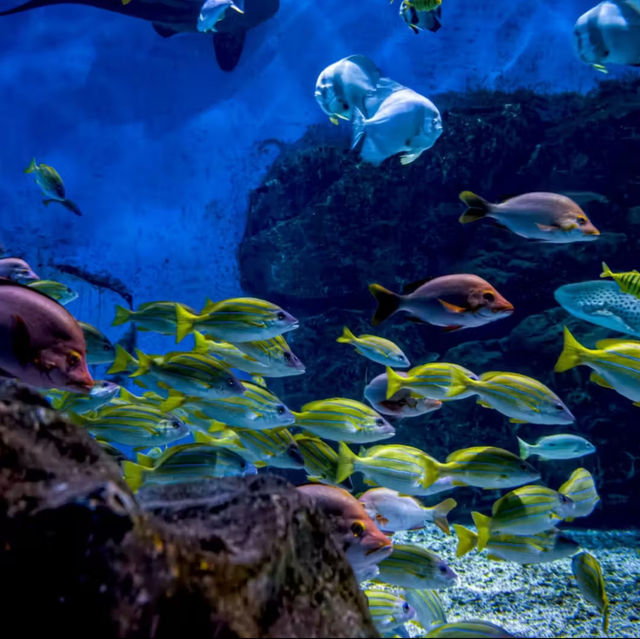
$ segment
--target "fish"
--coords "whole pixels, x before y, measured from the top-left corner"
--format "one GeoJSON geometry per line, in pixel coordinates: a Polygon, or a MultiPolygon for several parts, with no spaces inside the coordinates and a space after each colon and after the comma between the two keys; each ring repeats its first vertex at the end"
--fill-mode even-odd
{"type": "Polygon", "coordinates": [[[238,437],[242,445],[248,452],[247,458],[251,461],[258,462],[264,462],[272,467],[287,469],[299,469],[304,468],[304,458],[297,443],[289,431],[285,428],[267,430],[235,429],[235,433],[238,437]]]}
{"type": "Polygon", "coordinates": [[[459,219],[460,223],[465,224],[488,217],[494,219],[497,224],[510,230],[519,236],[550,243],[566,243],[595,240],[601,234],[577,203],[566,196],[554,193],[538,192],[528,193],[510,198],[498,204],[491,203],[469,191],[464,191],[458,196],[468,208],[459,219]]]}
{"type": "Polygon", "coordinates": [[[517,535],[534,535],[551,529],[561,520],[574,515],[575,511],[575,504],[569,497],[552,489],[536,485],[528,485],[516,489],[506,494],[494,503],[492,509],[492,518],[475,511],[471,513],[478,532],[478,541],[477,546],[479,551],[483,550],[487,545],[489,538],[496,533],[505,533],[517,535]]]}
{"type": "Polygon", "coordinates": [[[445,624],[434,628],[427,633],[424,637],[429,638],[443,638],[460,639],[461,637],[470,638],[509,638],[518,636],[512,634],[503,628],[491,622],[472,619],[474,620],[463,620],[445,624]]]}
{"type": "MultiPolygon", "coordinates": [[[[406,0],[409,6],[413,7],[420,11],[431,11],[441,6],[443,0],[406,0]]],[[[390,1],[393,3],[393,0],[390,1]]]]}
{"type": "Polygon", "coordinates": [[[596,449],[589,441],[577,435],[565,434],[556,434],[538,439],[535,444],[530,444],[517,437],[520,451],[520,456],[526,460],[529,456],[536,455],[544,460],[571,459],[594,453],[596,449]]]}
{"type": "Polygon", "coordinates": [[[382,74],[373,61],[362,55],[351,55],[333,63],[321,71],[316,82],[314,95],[317,102],[324,113],[328,115],[332,123],[337,125],[340,119],[345,120],[352,120],[355,107],[367,115],[373,115],[378,106],[377,91],[377,86],[382,74]]]}
{"type": "Polygon", "coordinates": [[[434,506],[427,507],[414,497],[403,495],[394,490],[382,487],[368,489],[358,498],[369,515],[383,532],[391,532],[420,529],[424,528],[427,523],[433,523],[446,534],[450,534],[449,526],[447,518],[448,513],[458,505],[454,499],[449,498],[434,506]]]}
{"type": "Polygon", "coordinates": [[[33,270],[26,261],[20,258],[12,257],[6,257],[4,258],[0,258],[0,278],[6,278],[21,284],[25,284],[34,280],[39,280],[39,277],[33,270]]]}
{"type": "Polygon", "coordinates": [[[395,436],[395,429],[381,415],[365,404],[351,399],[338,397],[321,400],[317,400],[306,404],[302,407],[300,412],[293,412],[297,426],[321,438],[338,441],[346,441],[356,443],[369,443],[389,438],[395,436]]]}
{"type": "Polygon", "coordinates": [[[197,30],[202,33],[212,31],[216,32],[216,24],[223,19],[227,10],[231,9],[243,15],[244,11],[231,0],[206,0],[202,6],[197,23],[197,30]]]}
{"type": "Polygon", "coordinates": [[[574,470],[568,480],[559,487],[558,492],[570,498],[574,504],[574,510],[571,517],[567,517],[565,521],[572,521],[576,517],[585,517],[592,513],[600,499],[595,486],[595,482],[591,474],[584,468],[579,468],[574,470]]]}
{"type": "Polygon", "coordinates": [[[257,470],[254,465],[248,462],[239,455],[231,451],[198,443],[189,443],[168,448],[159,458],[155,459],[146,455],[138,454],[137,462],[123,461],[122,466],[124,478],[131,490],[135,493],[144,485],[173,484],[205,479],[256,474],[257,470]]]}
{"type": "Polygon", "coordinates": [[[115,446],[106,441],[97,439],[96,442],[105,453],[106,453],[119,465],[124,461],[129,459],[125,453],[115,446]]]}
{"type": "Polygon", "coordinates": [[[86,428],[94,437],[113,443],[121,444],[138,448],[145,448],[165,445],[182,438],[189,434],[189,430],[186,424],[173,415],[165,413],[158,408],[150,405],[130,404],[107,406],[94,413],[87,415],[72,415],[71,420],[75,423],[86,428]]]}
{"type": "MultiPolygon", "coordinates": [[[[264,460],[259,456],[246,449],[236,431],[219,422],[209,420],[208,425],[208,429],[205,433],[205,424],[202,425],[202,430],[192,430],[195,443],[226,449],[238,454],[249,462],[263,464],[264,460]]],[[[190,418],[192,416],[186,411],[175,411],[174,414],[179,415],[191,426],[190,418]]]]}
{"type": "MultiPolygon", "coordinates": [[[[487,558],[494,561],[506,561],[518,563],[523,565],[545,563],[568,557],[576,553],[580,548],[579,544],[556,528],[552,528],[534,535],[490,534],[486,544],[487,558]]],[[[462,557],[477,546],[478,534],[459,524],[452,524],[458,538],[456,557],[462,557]]]]}
{"type": "Polygon", "coordinates": [[[564,330],[564,346],[554,368],[554,372],[563,372],[584,364],[593,370],[589,380],[603,387],[611,389],[635,403],[640,403],[640,342],[622,338],[600,340],[596,345],[596,349],[589,349],[580,344],[565,325],[564,330]]]}
{"type": "Polygon", "coordinates": [[[423,451],[414,447],[403,445],[383,445],[375,446],[367,450],[361,450],[359,456],[352,452],[344,441],[340,441],[338,453],[338,468],[335,482],[340,483],[355,472],[360,472],[369,480],[378,485],[409,495],[423,495],[428,488],[438,479],[438,462],[423,451]]]}
{"type": "Polygon", "coordinates": [[[377,284],[370,284],[369,289],[379,305],[372,320],[373,326],[377,326],[383,321],[398,312],[408,313],[412,320],[443,327],[450,331],[481,326],[487,323],[508,317],[515,308],[490,283],[473,274],[453,274],[420,281],[405,286],[402,295],[392,292],[377,284]]]}
{"type": "MultiPolygon", "coordinates": [[[[386,375],[388,383],[386,392],[387,401],[403,390],[433,400],[439,400],[450,399],[449,393],[452,379],[452,373],[454,369],[466,377],[477,380],[478,376],[471,371],[459,365],[445,362],[431,362],[411,369],[407,372],[396,372],[388,367],[386,375]]],[[[462,399],[474,395],[473,390],[456,395],[455,399],[462,399]]]]}
{"type": "Polygon", "coordinates": [[[266,372],[266,366],[259,362],[228,342],[220,342],[207,338],[196,331],[193,332],[195,344],[193,351],[205,354],[220,360],[231,367],[250,374],[255,374],[259,371],[261,373],[266,372]]]}
{"type": "Polygon", "coordinates": [[[357,576],[366,573],[370,573],[372,567],[379,563],[392,553],[392,541],[378,529],[373,521],[367,514],[361,503],[347,491],[339,487],[320,484],[307,484],[297,487],[298,491],[309,498],[312,503],[325,515],[330,530],[337,543],[344,549],[345,555],[357,576]]]}
{"type": "Polygon", "coordinates": [[[302,455],[307,476],[308,481],[317,481],[325,483],[334,483],[336,478],[338,463],[338,454],[330,445],[320,438],[302,433],[293,436],[296,442],[302,455]]]}
{"type": "Polygon", "coordinates": [[[85,322],[77,322],[82,330],[85,339],[87,351],[87,363],[91,365],[110,364],[115,360],[115,348],[109,339],[98,329],[94,326],[85,322]]]}
{"type": "Polygon", "coordinates": [[[578,318],[599,326],[616,331],[640,337],[640,300],[631,295],[622,292],[617,284],[612,281],[595,280],[564,285],[554,291],[554,296],[559,305],[572,315],[578,318]]]}
{"type": "Polygon", "coordinates": [[[66,285],[52,280],[37,280],[28,283],[27,286],[42,293],[55,300],[60,304],[64,306],[78,298],[78,293],[66,285]]]}
{"type": "Polygon", "coordinates": [[[108,404],[119,392],[121,387],[117,384],[104,380],[96,380],[93,386],[88,394],[53,390],[49,391],[47,395],[51,401],[53,408],[61,412],[70,413],[84,413],[96,410],[108,404]]]}
{"type": "Polygon", "coordinates": [[[508,417],[512,423],[527,423],[551,425],[556,424],[566,425],[575,422],[575,417],[558,396],[546,386],[534,378],[511,372],[490,371],[482,374],[479,380],[472,379],[455,369],[451,370],[451,385],[446,397],[453,398],[460,394],[474,391],[479,396],[478,403],[485,407],[494,409],[508,417]]]}
{"type": "Polygon", "coordinates": [[[419,34],[422,30],[428,30],[432,32],[436,32],[441,28],[442,24],[441,20],[442,16],[441,2],[437,4],[430,0],[424,3],[417,2],[410,0],[402,0],[400,4],[399,13],[400,17],[415,34],[419,34]],[[419,9],[418,6],[429,6],[429,9],[419,9]]]}
{"type": "Polygon", "coordinates": [[[33,172],[35,181],[45,196],[49,198],[61,201],[66,198],[66,190],[62,179],[58,172],[51,166],[44,164],[37,164],[34,157],[23,173],[32,174],[33,172]]]}
{"type": "Polygon", "coordinates": [[[634,296],[640,299],[640,273],[636,270],[626,272],[614,273],[612,272],[605,262],[602,262],[602,273],[600,274],[600,278],[612,278],[618,285],[621,291],[634,296]]]}
{"type": "MultiPolygon", "coordinates": [[[[364,389],[364,397],[376,411],[382,414],[402,418],[414,417],[430,413],[441,408],[441,401],[424,397],[415,392],[405,388],[400,389],[387,399],[388,380],[386,372],[374,378],[364,389]]],[[[399,374],[404,377],[406,373],[400,372],[399,374]]]]}
{"type": "Polygon", "coordinates": [[[369,589],[364,591],[373,623],[379,632],[385,632],[405,623],[414,617],[415,612],[411,605],[402,597],[388,592],[384,590],[377,590],[369,589]]]}
{"type": "Polygon", "coordinates": [[[157,301],[140,304],[136,310],[127,309],[119,305],[115,305],[115,317],[111,326],[119,326],[129,322],[133,323],[138,330],[155,332],[165,335],[176,335],[177,316],[176,309],[180,305],[190,312],[196,313],[196,311],[184,305],[169,301],[157,301]]]}
{"type": "Polygon", "coordinates": [[[353,111],[353,138],[352,149],[359,147],[362,160],[378,167],[385,159],[400,153],[400,164],[405,165],[413,162],[424,152],[434,145],[442,133],[443,129],[441,115],[434,103],[418,93],[406,87],[401,87],[391,93],[382,101],[374,114],[370,117],[356,106],[353,111]]]}
{"type": "Polygon", "coordinates": [[[391,341],[374,335],[362,335],[357,337],[345,326],[343,329],[343,334],[337,340],[337,342],[351,344],[359,354],[374,362],[394,368],[405,368],[411,366],[407,357],[397,345],[391,341]]]}
{"type": "MultiPolygon", "coordinates": [[[[108,369],[107,373],[111,375],[122,373],[126,373],[130,374],[136,372],[140,367],[140,363],[141,362],[123,348],[120,344],[115,344],[115,355],[112,366],[108,369]]],[[[152,358],[157,365],[161,365],[165,355],[156,354],[152,355],[147,354],[147,357],[152,358]]]]}
{"type": "Polygon", "coordinates": [[[82,212],[77,204],[68,198],[61,200],[54,198],[48,198],[41,201],[47,208],[50,204],[55,203],[59,204],[63,206],[68,210],[78,216],[82,216],[82,212]]]}
{"type": "Polygon", "coordinates": [[[378,564],[379,573],[375,581],[405,588],[427,589],[440,589],[453,586],[457,580],[457,575],[448,565],[446,561],[431,551],[417,545],[401,544],[394,544],[392,553],[385,559],[378,564]]]}
{"type": "Polygon", "coordinates": [[[587,602],[595,606],[602,615],[602,631],[607,634],[609,623],[609,603],[607,595],[601,566],[596,557],[586,551],[582,551],[574,556],[571,563],[572,571],[583,597],[587,602]]]}
{"type": "Polygon", "coordinates": [[[278,306],[267,301],[255,298],[231,298],[216,303],[208,302],[200,314],[195,314],[180,306],[176,306],[177,326],[176,342],[180,342],[188,334],[194,330],[217,339],[234,343],[269,339],[298,328],[298,320],[278,306]]]}
{"type": "Polygon", "coordinates": [[[75,318],[59,303],[36,290],[5,279],[0,279],[0,374],[39,388],[64,390],[89,393],[95,384],[89,371],[86,360],[86,345],[83,333],[75,318]]]}
{"type": "MultiPolygon", "coordinates": [[[[28,0],[17,6],[0,12],[0,16],[14,14],[36,8],[68,3],[91,6],[148,21],[159,35],[165,38],[181,33],[198,33],[198,18],[202,10],[203,0],[136,0],[124,3],[111,0],[28,0]]],[[[245,0],[242,4],[243,14],[233,11],[227,11],[222,19],[216,23],[216,30],[213,34],[213,42],[216,59],[222,71],[231,71],[236,67],[241,57],[247,32],[251,29],[273,17],[279,9],[279,0],[245,0]]]]}
{"type": "Polygon", "coordinates": [[[446,615],[442,601],[436,591],[431,589],[408,589],[404,591],[404,596],[406,600],[413,608],[415,612],[414,618],[418,621],[426,632],[433,627],[446,624],[446,615]]]}
{"type": "Polygon", "coordinates": [[[621,0],[605,0],[581,15],[576,22],[574,28],[574,48],[578,57],[583,63],[591,65],[599,71],[607,72],[606,64],[633,66],[640,66],[640,8],[637,2],[621,0]]]}

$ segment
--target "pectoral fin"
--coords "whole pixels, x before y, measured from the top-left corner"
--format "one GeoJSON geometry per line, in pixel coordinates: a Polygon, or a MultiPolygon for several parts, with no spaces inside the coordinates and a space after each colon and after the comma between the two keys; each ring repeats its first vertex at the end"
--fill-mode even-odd
{"type": "Polygon", "coordinates": [[[608,381],[598,374],[594,372],[591,372],[589,380],[605,388],[612,389],[614,388],[608,381]]]}
{"type": "Polygon", "coordinates": [[[454,313],[464,313],[468,311],[465,308],[445,301],[439,298],[438,297],[438,302],[447,310],[454,313]]]}
{"type": "Polygon", "coordinates": [[[550,225],[546,225],[540,224],[539,223],[535,225],[539,228],[539,230],[546,232],[554,232],[559,230],[559,227],[554,226],[550,225]]]}

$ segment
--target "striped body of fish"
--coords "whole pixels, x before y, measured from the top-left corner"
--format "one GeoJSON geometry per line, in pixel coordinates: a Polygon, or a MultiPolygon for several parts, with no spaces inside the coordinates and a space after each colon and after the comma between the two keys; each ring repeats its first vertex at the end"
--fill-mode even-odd
{"type": "Polygon", "coordinates": [[[282,377],[303,374],[306,368],[302,362],[293,352],[282,335],[270,339],[238,343],[237,348],[263,365],[268,372],[261,372],[265,377],[282,377]]]}
{"type": "Polygon", "coordinates": [[[321,439],[317,437],[304,434],[296,434],[294,438],[301,452],[304,462],[304,466],[307,473],[307,478],[311,481],[320,481],[334,483],[336,478],[338,465],[338,456],[335,450],[328,444],[321,439]]]}
{"type": "Polygon", "coordinates": [[[604,580],[601,567],[597,559],[593,555],[583,550],[572,558],[572,571],[578,585],[585,600],[595,606],[602,615],[602,629],[605,634],[608,630],[609,620],[609,603],[605,588],[604,580]]]}
{"type": "Polygon", "coordinates": [[[618,285],[621,291],[634,296],[640,299],[640,273],[636,270],[627,272],[613,273],[603,261],[602,266],[602,272],[600,275],[601,278],[612,278],[618,285]]]}
{"type": "Polygon", "coordinates": [[[57,302],[63,306],[78,298],[78,293],[66,285],[57,281],[47,280],[35,280],[27,284],[28,287],[38,291],[57,301],[57,302]]]}
{"type": "Polygon", "coordinates": [[[367,479],[376,484],[409,495],[420,495],[432,485],[438,477],[437,462],[421,450],[410,446],[398,445],[384,445],[376,446],[364,451],[359,455],[354,454],[344,442],[339,443],[337,483],[342,482],[354,472],[361,472],[367,479]]]}
{"type": "Polygon", "coordinates": [[[300,413],[294,413],[296,426],[324,439],[357,443],[368,443],[386,439],[395,435],[395,429],[379,414],[368,406],[360,402],[345,398],[331,398],[312,402],[303,406],[300,413]]]}
{"type": "Polygon", "coordinates": [[[464,620],[445,624],[434,628],[424,636],[427,638],[453,639],[476,638],[496,638],[494,639],[517,637],[501,627],[493,623],[481,620],[464,620]]]}
{"type": "Polygon", "coordinates": [[[473,379],[454,368],[451,372],[451,386],[447,396],[451,398],[472,392],[479,396],[478,403],[485,407],[494,409],[509,417],[511,422],[518,423],[553,424],[569,424],[575,421],[575,417],[555,393],[536,379],[516,373],[493,371],[482,374],[479,380],[473,379]]]}
{"type": "Polygon", "coordinates": [[[378,336],[370,335],[362,335],[357,337],[346,327],[344,327],[342,336],[337,339],[337,342],[350,344],[354,346],[357,352],[371,361],[395,368],[405,368],[411,365],[409,360],[400,348],[393,342],[389,340],[378,336]]]}
{"type": "Polygon", "coordinates": [[[115,350],[113,345],[107,337],[98,329],[93,325],[83,322],[78,322],[83,332],[87,348],[87,363],[91,365],[104,364],[111,364],[115,356],[115,350]]]}
{"type": "Polygon", "coordinates": [[[596,489],[594,480],[590,472],[584,468],[579,468],[574,471],[566,482],[560,486],[558,492],[568,497],[574,502],[575,506],[573,514],[566,521],[571,521],[576,517],[584,517],[592,513],[600,499],[596,489]]]}
{"type": "Polygon", "coordinates": [[[195,330],[193,333],[195,341],[194,352],[205,354],[220,360],[229,366],[250,374],[264,374],[267,369],[264,365],[248,355],[229,342],[212,340],[205,338],[205,336],[195,330]]]}
{"type": "Polygon", "coordinates": [[[418,621],[426,632],[432,628],[446,623],[446,614],[441,599],[435,590],[429,589],[409,589],[404,592],[405,598],[415,611],[414,619],[418,621]]]}
{"type": "Polygon", "coordinates": [[[122,325],[128,322],[133,322],[138,330],[154,332],[166,335],[175,335],[177,322],[176,317],[176,310],[179,306],[190,312],[195,312],[193,308],[169,301],[156,301],[142,304],[134,311],[123,307],[117,304],[115,308],[116,314],[112,324],[114,326],[122,325]]]}
{"type": "Polygon", "coordinates": [[[410,604],[403,598],[383,590],[376,590],[370,589],[364,591],[367,600],[370,613],[374,624],[380,632],[391,630],[405,623],[414,617],[414,611],[410,604]]]}
{"type": "Polygon", "coordinates": [[[444,560],[434,553],[420,546],[405,544],[394,544],[392,553],[378,564],[379,573],[375,580],[404,588],[431,589],[439,589],[452,586],[457,579],[457,575],[444,560]]]}
{"type": "Polygon", "coordinates": [[[96,380],[89,394],[76,393],[69,391],[62,392],[53,390],[48,392],[47,396],[51,399],[53,408],[61,412],[80,413],[84,413],[97,410],[106,405],[117,395],[120,390],[120,386],[114,383],[103,380],[96,380]]]}
{"type": "Polygon", "coordinates": [[[627,339],[607,339],[598,341],[595,349],[589,349],[580,344],[570,332],[566,326],[564,332],[564,348],[554,368],[555,372],[563,372],[579,365],[585,365],[593,370],[590,380],[606,388],[610,388],[634,402],[640,402],[640,342],[627,339]]]}
{"type": "MultiPolygon", "coordinates": [[[[404,388],[416,393],[426,398],[436,400],[451,399],[449,393],[452,376],[452,371],[456,371],[470,379],[477,379],[476,375],[467,369],[456,364],[441,362],[433,362],[409,369],[404,377],[388,367],[387,372],[387,399],[391,398],[399,391],[404,388]]],[[[471,390],[456,393],[456,399],[462,399],[475,393],[471,390]]]]}
{"type": "Polygon", "coordinates": [[[299,327],[295,318],[278,306],[267,301],[256,298],[231,298],[216,303],[208,301],[200,314],[194,314],[180,306],[176,306],[176,337],[178,343],[188,334],[194,330],[217,339],[234,343],[269,339],[299,327]]]}
{"type": "Polygon", "coordinates": [[[296,442],[290,432],[285,428],[269,430],[263,430],[259,431],[246,429],[235,429],[235,432],[243,446],[249,453],[248,459],[255,462],[260,461],[270,466],[281,468],[299,469],[304,467],[304,459],[296,442]]]}
{"type": "MultiPolygon", "coordinates": [[[[115,344],[115,355],[112,366],[108,369],[107,374],[114,375],[120,373],[124,373],[131,374],[137,371],[140,367],[140,363],[137,359],[118,344],[115,344]]],[[[165,357],[164,355],[147,355],[147,357],[151,358],[155,364],[160,365],[165,357]]]]}

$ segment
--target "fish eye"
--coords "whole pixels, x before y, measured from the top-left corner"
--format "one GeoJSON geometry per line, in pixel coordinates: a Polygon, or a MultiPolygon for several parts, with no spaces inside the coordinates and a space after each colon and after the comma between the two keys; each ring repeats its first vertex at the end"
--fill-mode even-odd
{"type": "Polygon", "coordinates": [[[182,427],[182,423],[179,419],[175,418],[174,418],[172,419],[171,420],[171,426],[175,429],[179,429],[182,427]]]}
{"type": "Polygon", "coordinates": [[[351,527],[351,531],[354,536],[354,537],[358,538],[359,537],[363,534],[365,529],[363,524],[359,521],[356,521],[352,523],[351,527]]]}
{"type": "Polygon", "coordinates": [[[375,424],[378,426],[384,426],[385,422],[382,418],[378,418],[375,420],[375,424]]]}
{"type": "Polygon", "coordinates": [[[286,351],[284,351],[283,355],[285,360],[290,361],[291,361],[292,356],[290,352],[286,351]]]}
{"type": "Polygon", "coordinates": [[[408,613],[410,609],[410,607],[408,603],[406,602],[404,602],[402,608],[402,609],[404,613],[408,613]]]}
{"type": "Polygon", "coordinates": [[[81,360],[80,356],[77,352],[73,351],[67,355],[67,363],[69,367],[73,368],[79,365],[81,360]]]}
{"type": "Polygon", "coordinates": [[[495,301],[495,295],[491,292],[488,291],[483,293],[483,299],[489,302],[491,302],[495,301]]]}
{"type": "Polygon", "coordinates": [[[279,415],[283,415],[286,411],[285,406],[283,405],[278,405],[277,408],[277,412],[279,415]]]}
{"type": "Polygon", "coordinates": [[[277,319],[280,320],[284,320],[285,318],[286,317],[284,312],[282,311],[281,311],[277,313],[277,319]]]}
{"type": "Polygon", "coordinates": [[[587,221],[586,217],[582,216],[578,216],[577,219],[578,224],[581,226],[585,225],[587,222],[587,221]]]}
{"type": "Polygon", "coordinates": [[[441,574],[445,574],[448,572],[447,568],[448,567],[444,565],[440,565],[438,568],[438,569],[441,574]]]}
{"type": "Polygon", "coordinates": [[[235,387],[235,379],[232,377],[231,377],[227,379],[227,382],[226,382],[229,387],[235,387]]]}

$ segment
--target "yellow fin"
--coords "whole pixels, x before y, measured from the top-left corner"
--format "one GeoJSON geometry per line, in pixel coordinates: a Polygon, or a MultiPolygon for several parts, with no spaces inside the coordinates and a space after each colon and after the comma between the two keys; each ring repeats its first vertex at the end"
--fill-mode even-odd
{"type": "Polygon", "coordinates": [[[453,524],[454,530],[458,538],[458,543],[456,553],[456,557],[462,557],[470,551],[476,546],[478,537],[473,531],[459,524],[453,524]]]}
{"type": "Polygon", "coordinates": [[[589,351],[577,341],[566,326],[564,328],[564,347],[554,367],[554,372],[563,372],[575,367],[583,363],[583,355],[589,351]]]}
{"type": "Polygon", "coordinates": [[[356,336],[345,326],[343,329],[342,335],[335,340],[340,343],[351,343],[356,341],[356,336]]]}
{"type": "Polygon", "coordinates": [[[477,546],[479,551],[483,550],[487,545],[490,535],[490,528],[491,518],[476,511],[471,512],[474,523],[477,528],[477,546]]]}
{"type": "Polygon", "coordinates": [[[131,491],[135,493],[141,486],[143,484],[145,472],[149,472],[149,469],[130,461],[124,461],[122,464],[122,468],[125,480],[131,491]]]}
{"type": "Polygon", "coordinates": [[[609,382],[596,372],[592,372],[589,378],[592,382],[601,386],[602,387],[610,389],[615,389],[609,382]]]}
{"type": "Polygon", "coordinates": [[[438,302],[447,310],[454,313],[465,313],[468,309],[453,304],[439,298],[438,297],[438,302]]]}
{"type": "Polygon", "coordinates": [[[354,464],[357,458],[357,456],[350,449],[345,442],[340,441],[339,444],[338,459],[336,477],[336,482],[341,483],[354,472],[354,464]]]}

